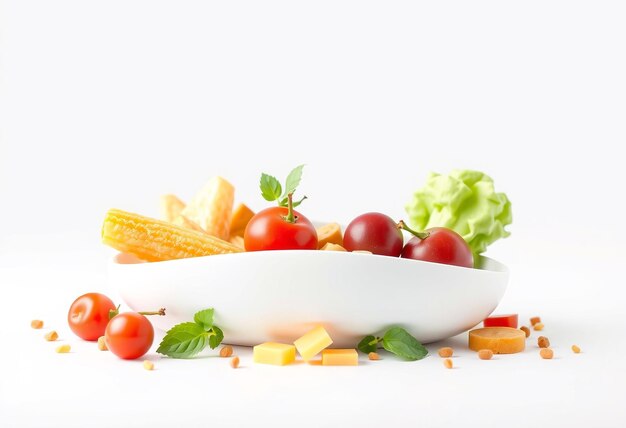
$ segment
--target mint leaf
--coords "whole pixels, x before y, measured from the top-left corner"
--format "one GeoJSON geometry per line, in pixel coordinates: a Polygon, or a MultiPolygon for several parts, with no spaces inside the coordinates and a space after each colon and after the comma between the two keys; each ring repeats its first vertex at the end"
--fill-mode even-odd
{"type": "Polygon", "coordinates": [[[292,170],[287,177],[285,185],[285,189],[282,198],[286,198],[288,194],[295,192],[296,188],[300,183],[302,176],[302,171],[305,165],[299,165],[292,170]]]}
{"type": "Polygon", "coordinates": [[[404,329],[399,327],[393,327],[387,331],[383,337],[383,347],[388,351],[404,359],[414,361],[424,358],[428,353],[427,349],[404,329]]]}
{"type": "Polygon", "coordinates": [[[380,338],[375,338],[372,334],[365,337],[358,343],[357,347],[362,353],[368,354],[377,350],[380,338]]]}
{"type": "Polygon", "coordinates": [[[264,173],[263,172],[260,181],[260,187],[262,194],[263,198],[268,201],[275,201],[280,198],[282,192],[282,188],[280,182],[274,177],[264,173]]]}
{"type": "Polygon", "coordinates": [[[205,330],[210,330],[213,326],[213,321],[214,309],[210,308],[197,312],[194,316],[194,322],[199,325],[205,330]]]}
{"type": "Polygon", "coordinates": [[[224,337],[224,335],[221,329],[214,325],[212,329],[213,333],[209,338],[209,345],[211,349],[215,349],[222,341],[224,337]]]}
{"type": "Polygon", "coordinates": [[[209,341],[209,333],[201,326],[193,321],[179,324],[168,330],[165,336],[158,347],[157,352],[161,354],[175,358],[190,358],[196,355],[206,347],[209,341]]]}

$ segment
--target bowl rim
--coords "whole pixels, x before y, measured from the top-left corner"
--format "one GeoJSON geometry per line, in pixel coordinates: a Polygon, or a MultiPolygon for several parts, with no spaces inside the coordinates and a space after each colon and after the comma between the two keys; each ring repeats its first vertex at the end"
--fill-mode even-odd
{"type": "Polygon", "coordinates": [[[222,260],[226,258],[265,257],[271,254],[280,257],[306,256],[311,257],[348,257],[375,258],[378,263],[396,263],[400,266],[430,267],[434,269],[455,270],[486,274],[498,274],[509,275],[508,267],[495,259],[481,255],[477,257],[478,262],[475,267],[470,268],[466,267],[405,258],[380,255],[337,251],[305,250],[268,250],[262,251],[219,254],[152,262],[145,262],[130,254],[115,251],[114,255],[110,258],[110,264],[123,269],[144,266],[177,267],[181,265],[204,263],[210,260],[222,260]]]}

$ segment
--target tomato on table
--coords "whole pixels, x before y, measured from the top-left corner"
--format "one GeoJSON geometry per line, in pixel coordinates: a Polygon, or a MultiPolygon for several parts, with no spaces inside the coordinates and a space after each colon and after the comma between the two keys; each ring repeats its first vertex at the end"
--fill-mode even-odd
{"type": "Polygon", "coordinates": [[[148,319],[142,314],[134,312],[127,312],[119,314],[112,318],[106,328],[105,335],[105,341],[109,350],[117,356],[123,359],[135,359],[140,357],[146,353],[152,345],[154,337],[154,330],[152,325],[148,319]]]}
{"type": "Polygon", "coordinates": [[[97,293],[88,293],[79,297],[72,303],[67,316],[69,326],[75,334],[85,340],[94,341],[103,336],[107,325],[109,321],[109,315],[111,311],[115,311],[116,307],[112,300],[103,294],[97,293]]]}
{"type": "Polygon", "coordinates": [[[506,314],[504,315],[493,315],[485,319],[483,322],[484,327],[508,327],[518,329],[518,314],[506,314]]]}

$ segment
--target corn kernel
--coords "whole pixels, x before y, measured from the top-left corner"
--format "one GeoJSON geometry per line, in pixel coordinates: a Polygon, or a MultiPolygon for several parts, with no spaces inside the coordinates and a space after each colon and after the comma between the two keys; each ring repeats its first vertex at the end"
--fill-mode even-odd
{"type": "Polygon", "coordinates": [[[376,360],[380,360],[380,355],[378,353],[374,352],[370,352],[368,355],[369,360],[376,361],[376,360]]]}
{"type": "Polygon", "coordinates": [[[482,360],[490,360],[493,356],[493,351],[489,349],[483,349],[478,351],[478,357],[482,360]]]}
{"type": "Polygon", "coordinates": [[[44,324],[45,323],[41,320],[32,320],[31,323],[31,327],[34,329],[39,329],[43,328],[44,324]]]}
{"type": "Polygon", "coordinates": [[[573,352],[577,354],[581,352],[580,346],[579,348],[577,345],[572,345],[571,349],[572,349],[573,352]]]}
{"type": "Polygon", "coordinates": [[[238,356],[235,356],[230,360],[230,364],[233,369],[234,367],[234,369],[239,367],[240,360],[238,356]]]}
{"type": "Polygon", "coordinates": [[[547,348],[550,346],[550,342],[548,338],[544,336],[540,336],[538,339],[538,346],[541,348],[547,348]]]}
{"type": "Polygon", "coordinates": [[[106,346],[105,336],[102,336],[98,338],[97,345],[99,350],[102,351],[107,351],[108,349],[107,344],[106,346]]]}
{"type": "Polygon", "coordinates": [[[535,331],[540,331],[544,329],[544,324],[540,322],[535,324],[534,323],[533,327],[535,331]]]}
{"type": "Polygon", "coordinates": [[[68,344],[64,344],[59,346],[54,350],[58,353],[69,353],[71,349],[71,346],[68,344]]]}
{"type": "Polygon", "coordinates": [[[554,354],[552,349],[550,348],[543,348],[540,350],[540,354],[541,358],[546,359],[552,359],[554,354]]]}
{"type": "Polygon", "coordinates": [[[233,355],[233,350],[232,346],[228,345],[225,346],[221,348],[219,353],[220,357],[229,357],[233,355]]]}
{"type": "Polygon", "coordinates": [[[438,355],[443,358],[448,358],[452,356],[454,352],[452,347],[443,347],[438,350],[438,355]]]}
{"type": "Polygon", "coordinates": [[[449,358],[445,358],[443,362],[444,366],[448,369],[452,369],[453,367],[453,361],[449,358]]]}
{"type": "Polygon", "coordinates": [[[47,341],[55,341],[58,339],[58,335],[56,331],[55,332],[54,330],[49,332],[44,335],[44,339],[47,341]]]}
{"type": "Polygon", "coordinates": [[[150,371],[154,369],[154,364],[152,361],[148,360],[144,360],[143,363],[143,368],[150,371]]]}

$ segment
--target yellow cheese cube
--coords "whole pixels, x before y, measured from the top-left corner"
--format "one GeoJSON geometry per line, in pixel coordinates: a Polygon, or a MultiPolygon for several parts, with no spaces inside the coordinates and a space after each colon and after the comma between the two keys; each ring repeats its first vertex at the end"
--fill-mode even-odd
{"type": "Polygon", "coordinates": [[[253,361],[257,363],[277,365],[286,365],[294,362],[295,358],[296,350],[294,345],[283,344],[271,342],[267,342],[253,347],[253,361]]]}
{"type": "Polygon", "coordinates": [[[332,340],[326,331],[322,326],[318,326],[293,342],[296,348],[304,360],[309,360],[323,350],[332,344],[332,340]]]}
{"type": "Polygon", "coordinates": [[[328,366],[331,365],[339,366],[354,365],[358,365],[358,355],[356,349],[326,349],[322,351],[322,365],[328,366]]]}

